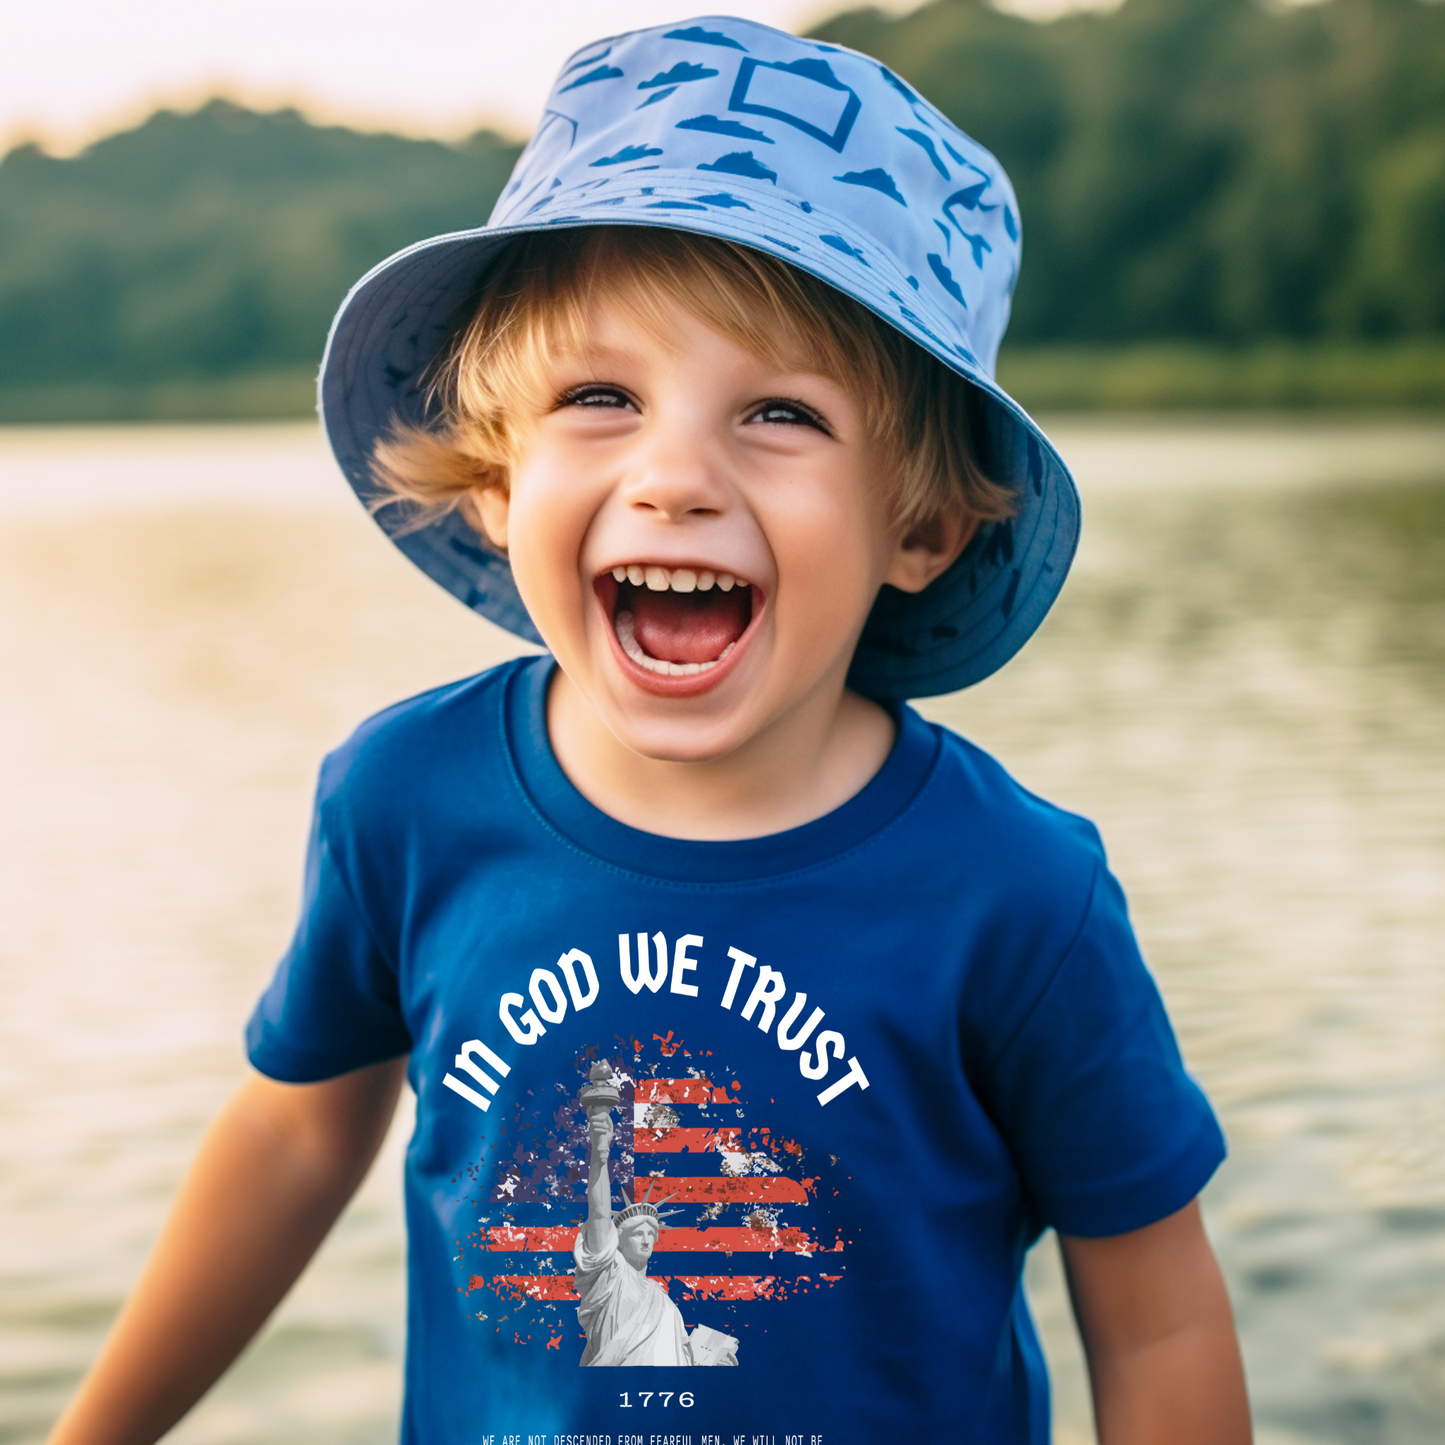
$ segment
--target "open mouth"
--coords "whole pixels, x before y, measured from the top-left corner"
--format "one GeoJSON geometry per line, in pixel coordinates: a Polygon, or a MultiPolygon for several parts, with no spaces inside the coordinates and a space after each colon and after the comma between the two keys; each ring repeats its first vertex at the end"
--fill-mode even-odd
{"type": "Polygon", "coordinates": [[[660,678],[700,677],[721,667],[732,655],[753,620],[757,588],[732,574],[705,569],[635,563],[616,566],[596,580],[596,588],[623,654],[640,668],[660,678]]]}

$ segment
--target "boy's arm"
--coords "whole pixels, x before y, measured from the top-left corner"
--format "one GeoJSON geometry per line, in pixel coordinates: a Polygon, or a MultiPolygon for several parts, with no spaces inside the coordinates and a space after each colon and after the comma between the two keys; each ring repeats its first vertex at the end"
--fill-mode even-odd
{"type": "Polygon", "coordinates": [[[1146,1228],[1107,1238],[1060,1237],[1071,1295],[1089,1366],[1098,1436],[1102,1445],[1249,1445],[1251,1430],[1244,1375],[1226,1288],[1204,1231],[1197,1202],[1146,1228]]]}
{"type": "Polygon", "coordinates": [[[316,1084],[290,1085],[255,1074],[237,1090],[208,1130],[149,1262],[90,1373],[51,1436],[51,1445],[144,1445],[159,1438],[199,1399],[255,1334],[307,1263],[366,1172],[385,1137],[404,1076],[405,1059],[401,1057],[316,1084]]]}

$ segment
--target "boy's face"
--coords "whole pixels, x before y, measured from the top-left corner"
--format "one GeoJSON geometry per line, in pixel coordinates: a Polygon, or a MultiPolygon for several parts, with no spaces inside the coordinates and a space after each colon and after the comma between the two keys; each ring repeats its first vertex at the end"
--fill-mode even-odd
{"type": "Polygon", "coordinates": [[[664,342],[631,323],[616,305],[603,305],[593,314],[587,355],[558,358],[547,381],[555,402],[531,423],[508,493],[484,491],[476,497],[489,537],[507,549],[519,591],[542,636],[587,709],[633,752],[654,760],[701,761],[723,757],[800,713],[836,708],[856,643],[881,582],[911,583],[886,512],[879,449],[865,433],[861,409],[840,384],[815,372],[780,370],[676,308],[664,342]]]}

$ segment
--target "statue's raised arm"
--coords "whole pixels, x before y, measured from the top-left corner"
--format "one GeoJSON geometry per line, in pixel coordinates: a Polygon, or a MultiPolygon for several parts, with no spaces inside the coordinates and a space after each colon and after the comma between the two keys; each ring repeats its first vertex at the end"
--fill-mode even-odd
{"type": "Polygon", "coordinates": [[[592,1082],[581,1091],[581,1099],[588,1117],[588,1176],[587,1193],[588,1211],[584,1229],[587,1250],[595,1255],[604,1253],[614,1245],[615,1230],[612,1221],[609,1163],[614,1129],[610,1110],[620,1104],[620,1093],[611,1082],[611,1069],[605,1064],[597,1064],[591,1071],[592,1082]]]}
{"type": "Polygon", "coordinates": [[[646,1193],[639,1198],[635,1180],[631,1199],[617,1215],[613,1216],[609,1162],[614,1129],[610,1112],[622,1102],[609,1065],[597,1063],[578,1098],[588,1117],[587,1216],[576,1237],[574,1282],[579,1299],[578,1318],[588,1340],[580,1363],[585,1366],[687,1366],[699,1364],[736,1364],[737,1340],[699,1325],[691,1343],[676,1306],[660,1285],[646,1277],[647,1266],[663,1226],[661,1210],[650,1199],[657,1180],[649,1180],[646,1193]]]}

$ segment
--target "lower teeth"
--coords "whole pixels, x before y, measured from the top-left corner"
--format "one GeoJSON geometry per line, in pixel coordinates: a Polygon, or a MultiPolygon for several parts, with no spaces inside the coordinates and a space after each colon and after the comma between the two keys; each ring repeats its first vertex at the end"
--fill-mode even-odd
{"type": "Polygon", "coordinates": [[[635,620],[632,613],[624,611],[618,614],[615,621],[615,632],[624,651],[629,658],[647,670],[659,675],[674,676],[692,675],[708,671],[720,664],[732,651],[736,644],[730,642],[716,659],[699,663],[677,663],[655,658],[645,652],[635,638],[635,620]]]}

